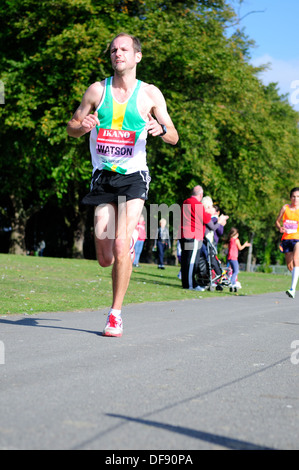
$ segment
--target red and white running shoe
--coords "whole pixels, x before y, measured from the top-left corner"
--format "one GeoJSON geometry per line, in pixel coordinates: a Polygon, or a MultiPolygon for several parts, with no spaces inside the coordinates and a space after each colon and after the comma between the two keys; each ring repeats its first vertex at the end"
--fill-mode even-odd
{"type": "Polygon", "coordinates": [[[103,332],[103,336],[117,337],[121,337],[123,333],[123,323],[121,318],[117,317],[110,313],[108,316],[106,325],[103,332]]]}

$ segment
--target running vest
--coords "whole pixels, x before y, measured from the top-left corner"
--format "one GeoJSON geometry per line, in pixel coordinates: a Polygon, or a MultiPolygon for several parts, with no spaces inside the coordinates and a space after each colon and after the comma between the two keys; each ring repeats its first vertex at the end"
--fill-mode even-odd
{"type": "Polygon", "coordinates": [[[147,131],[145,128],[146,121],[140,116],[137,106],[137,98],[142,82],[137,80],[136,86],[132,94],[125,103],[119,103],[112,95],[112,83],[113,77],[105,78],[105,85],[102,99],[97,109],[98,117],[100,125],[93,129],[90,134],[90,149],[93,168],[93,172],[97,169],[101,170],[105,169],[123,174],[128,174],[139,171],[148,171],[146,159],[146,147],[147,131]]]}
{"type": "Polygon", "coordinates": [[[287,239],[285,240],[292,239],[298,239],[299,241],[299,209],[293,210],[290,209],[289,205],[287,205],[285,211],[283,215],[283,226],[286,230],[286,232],[284,232],[282,236],[282,240],[287,239]]]}

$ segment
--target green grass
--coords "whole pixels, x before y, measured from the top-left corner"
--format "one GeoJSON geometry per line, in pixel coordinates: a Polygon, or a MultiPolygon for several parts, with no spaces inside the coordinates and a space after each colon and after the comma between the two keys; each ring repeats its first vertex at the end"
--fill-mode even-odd
{"type": "MultiPolygon", "coordinates": [[[[30,314],[40,312],[71,311],[90,309],[94,310],[111,306],[111,268],[101,268],[96,261],[25,256],[0,254],[0,292],[1,298],[0,315],[15,314],[30,314]]],[[[217,296],[233,296],[226,287],[223,292],[199,292],[183,290],[177,275],[180,267],[168,265],[164,271],[158,270],[156,265],[142,264],[140,268],[134,268],[124,304],[147,302],[157,302],[175,300],[200,299],[217,296]]],[[[243,287],[237,295],[247,295],[268,293],[278,291],[285,291],[290,285],[290,276],[259,273],[245,273],[241,272],[238,277],[243,287]]]]}

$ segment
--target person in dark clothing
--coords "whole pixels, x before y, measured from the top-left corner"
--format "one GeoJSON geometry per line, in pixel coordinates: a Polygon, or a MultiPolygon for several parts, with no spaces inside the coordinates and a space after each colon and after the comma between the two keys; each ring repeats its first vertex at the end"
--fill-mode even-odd
{"type": "Polygon", "coordinates": [[[171,247],[169,232],[168,228],[166,227],[167,221],[166,223],[166,219],[162,218],[159,223],[160,227],[157,230],[156,236],[154,244],[154,248],[157,248],[158,260],[158,269],[165,269],[164,262],[164,255],[166,250],[171,247]]]}

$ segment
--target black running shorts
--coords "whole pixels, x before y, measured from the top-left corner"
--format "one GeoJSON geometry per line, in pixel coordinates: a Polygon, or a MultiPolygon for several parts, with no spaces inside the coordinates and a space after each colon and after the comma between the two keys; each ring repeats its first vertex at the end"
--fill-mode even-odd
{"type": "Polygon", "coordinates": [[[282,253],[286,253],[293,252],[295,246],[299,241],[298,239],[285,239],[281,242],[280,246],[280,250],[282,253]]]}
{"type": "Polygon", "coordinates": [[[140,199],[147,200],[148,196],[149,184],[151,179],[148,171],[139,171],[131,174],[125,175],[106,170],[96,170],[92,178],[90,192],[83,198],[82,203],[84,204],[98,206],[96,205],[111,203],[119,203],[119,197],[125,198],[125,202],[134,199],[140,199]]]}

